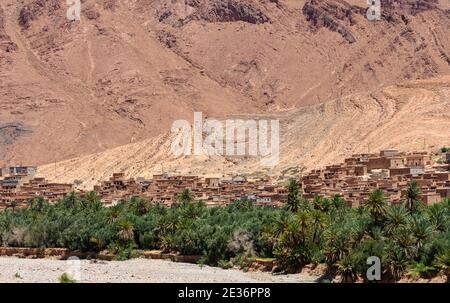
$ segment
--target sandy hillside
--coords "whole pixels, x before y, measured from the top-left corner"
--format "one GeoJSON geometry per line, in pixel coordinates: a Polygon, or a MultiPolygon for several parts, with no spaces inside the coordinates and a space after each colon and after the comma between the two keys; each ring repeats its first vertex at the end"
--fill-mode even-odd
{"type": "Polygon", "coordinates": [[[245,174],[250,171],[254,175],[267,174],[277,176],[297,175],[302,169],[309,169],[335,163],[356,152],[374,152],[384,148],[395,148],[406,151],[423,150],[435,151],[445,145],[450,145],[450,76],[435,79],[408,82],[370,93],[360,93],[337,99],[322,104],[301,108],[275,115],[239,116],[244,119],[280,119],[280,163],[272,169],[262,167],[258,158],[254,157],[189,156],[176,157],[169,151],[174,135],[169,132],[153,140],[148,140],[123,146],[99,153],[39,167],[40,174],[56,181],[72,182],[76,180],[84,180],[83,187],[88,189],[98,181],[107,179],[115,172],[125,172],[128,176],[139,177],[150,177],[154,174],[163,172],[224,175],[245,174]]]}

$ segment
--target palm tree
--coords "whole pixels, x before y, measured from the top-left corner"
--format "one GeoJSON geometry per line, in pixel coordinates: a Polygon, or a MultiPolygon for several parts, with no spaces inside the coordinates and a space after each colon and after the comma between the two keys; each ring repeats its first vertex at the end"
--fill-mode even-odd
{"type": "Polygon", "coordinates": [[[184,189],[177,197],[177,201],[183,204],[188,204],[192,202],[193,202],[194,198],[193,194],[190,189],[184,189]]]}
{"type": "Polygon", "coordinates": [[[309,224],[310,224],[310,215],[308,212],[304,211],[298,213],[296,218],[298,223],[299,227],[300,236],[302,240],[302,243],[305,243],[309,224]]]}
{"type": "Polygon", "coordinates": [[[410,182],[406,193],[407,197],[407,202],[406,206],[409,211],[412,212],[416,210],[417,208],[417,204],[421,203],[420,202],[419,197],[421,193],[420,187],[419,186],[415,180],[411,181],[413,182],[410,182]]]}
{"type": "Polygon", "coordinates": [[[70,194],[63,199],[63,204],[65,208],[74,208],[76,206],[77,202],[77,196],[75,192],[71,192],[70,194]]]}
{"type": "Polygon", "coordinates": [[[346,202],[340,195],[336,194],[336,196],[335,194],[331,200],[331,203],[332,207],[337,208],[335,209],[340,209],[345,207],[346,206],[346,202]]]}
{"type": "Polygon", "coordinates": [[[318,237],[320,233],[322,233],[326,226],[326,215],[322,212],[317,210],[313,210],[311,213],[311,217],[313,233],[312,239],[313,243],[319,244],[319,239],[318,237]]]}
{"type": "Polygon", "coordinates": [[[43,198],[44,197],[37,197],[31,200],[30,201],[30,205],[31,209],[35,211],[40,212],[42,211],[44,207],[46,202],[45,201],[43,198]]]}
{"type": "Polygon", "coordinates": [[[320,197],[321,196],[316,196],[313,200],[313,204],[315,209],[322,210],[320,211],[326,212],[328,211],[331,205],[331,203],[329,199],[320,197]]]}
{"type": "Polygon", "coordinates": [[[295,213],[298,212],[300,205],[299,186],[298,182],[294,179],[290,178],[287,185],[288,194],[287,201],[287,208],[291,211],[295,213]]]}
{"type": "Polygon", "coordinates": [[[119,239],[125,242],[132,241],[134,238],[134,227],[132,223],[128,221],[123,221],[118,224],[119,228],[119,232],[118,233],[119,239]]]}
{"type": "Polygon", "coordinates": [[[427,239],[429,239],[433,232],[433,228],[432,228],[427,220],[421,216],[414,216],[411,222],[411,226],[410,228],[412,232],[414,239],[415,237],[417,250],[419,253],[420,251],[427,239]]]}
{"type": "Polygon", "coordinates": [[[109,216],[107,220],[108,224],[114,224],[112,223],[116,222],[120,215],[120,210],[116,207],[112,207],[110,210],[109,216]]]}
{"type": "Polygon", "coordinates": [[[387,210],[386,215],[386,221],[385,230],[388,235],[391,235],[397,228],[405,226],[408,222],[408,212],[406,208],[402,205],[398,204],[392,206],[387,210]]]}
{"type": "Polygon", "coordinates": [[[291,219],[290,213],[282,211],[277,217],[272,228],[268,233],[268,237],[269,237],[272,249],[273,250],[280,242],[280,238],[281,240],[282,236],[288,228],[292,220],[291,219]]]}
{"type": "Polygon", "coordinates": [[[427,208],[427,212],[429,219],[429,220],[437,231],[445,231],[447,227],[449,219],[448,212],[445,208],[443,204],[433,204],[427,208]]]}
{"type": "Polygon", "coordinates": [[[447,277],[447,282],[449,281],[450,275],[450,251],[446,251],[437,256],[434,262],[433,261],[433,265],[443,271],[444,273],[447,277]]]}
{"type": "Polygon", "coordinates": [[[348,255],[338,261],[337,265],[338,273],[341,275],[343,284],[344,283],[353,283],[357,278],[356,270],[355,267],[354,263],[355,263],[351,255],[348,255]]]}
{"type": "Polygon", "coordinates": [[[145,214],[149,211],[150,207],[150,203],[144,199],[137,197],[132,197],[130,201],[130,204],[133,209],[139,214],[141,215],[145,214]]]}
{"type": "Polygon", "coordinates": [[[393,239],[396,244],[400,247],[405,255],[406,256],[410,259],[414,259],[417,255],[418,251],[417,252],[416,240],[413,234],[409,228],[408,227],[404,227],[395,231],[393,235],[393,239]]]}
{"type": "Polygon", "coordinates": [[[15,212],[15,210],[18,205],[18,203],[14,200],[9,203],[7,208],[11,208],[12,210],[13,215],[15,212]]]}
{"type": "Polygon", "coordinates": [[[383,191],[379,189],[375,189],[369,196],[368,200],[365,206],[371,215],[375,222],[375,224],[378,224],[381,218],[385,216],[387,208],[387,203],[386,198],[384,195],[383,191]]]}
{"type": "Polygon", "coordinates": [[[403,250],[399,247],[395,245],[391,245],[387,247],[386,263],[385,267],[388,274],[393,278],[397,280],[400,279],[403,274],[407,268],[408,264],[408,259],[403,250]]]}
{"type": "Polygon", "coordinates": [[[90,191],[85,195],[84,199],[86,203],[86,206],[94,206],[101,205],[101,199],[99,195],[95,192],[94,191],[90,191]]]}

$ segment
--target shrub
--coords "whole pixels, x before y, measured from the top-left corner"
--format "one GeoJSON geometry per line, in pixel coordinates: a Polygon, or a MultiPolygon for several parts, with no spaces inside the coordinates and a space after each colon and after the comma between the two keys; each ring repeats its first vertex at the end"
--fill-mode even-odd
{"type": "Polygon", "coordinates": [[[428,266],[424,264],[419,262],[414,264],[413,265],[410,270],[410,275],[414,278],[418,278],[420,277],[425,278],[429,278],[436,274],[436,268],[435,268],[432,266],[428,266]]]}
{"type": "Polygon", "coordinates": [[[59,278],[59,282],[62,283],[77,283],[77,281],[73,279],[72,279],[70,275],[66,273],[63,273],[59,278]]]}

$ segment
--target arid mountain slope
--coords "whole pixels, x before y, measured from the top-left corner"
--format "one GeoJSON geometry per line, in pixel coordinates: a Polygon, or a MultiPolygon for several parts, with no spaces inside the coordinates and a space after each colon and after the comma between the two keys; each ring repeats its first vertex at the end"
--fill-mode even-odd
{"type": "Polygon", "coordinates": [[[118,146],[151,138],[166,133],[175,119],[191,118],[193,111],[202,111],[207,116],[223,117],[231,114],[279,111],[323,102],[351,94],[374,90],[406,80],[429,78],[450,73],[450,10],[435,0],[382,0],[383,12],[381,21],[373,22],[366,19],[366,1],[320,0],[153,0],[83,0],[81,21],[68,21],[65,0],[1,0],[0,7],[0,164],[43,164],[104,151],[118,146]]]}
{"type": "Polygon", "coordinates": [[[166,131],[173,120],[189,116],[193,109],[216,115],[242,111],[251,112],[257,108],[244,97],[206,77],[188,62],[164,47],[138,23],[134,22],[132,16],[126,9],[109,12],[109,17],[105,17],[105,27],[89,13],[88,4],[95,6],[93,1],[83,3],[84,15],[81,23],[72,23],[65,18],[65,10],[60,1],[37,1],[24,11],[12,6],[5,5],[2,0],[5,31],[17,46],[17,51],[5,54],[8,60],[0,71],[0,142],[12,143],[0,145],[1,161],[9,163],[46,163],[103,150],[153,136],[166,131]]]}
{"type": "MultiPolygon", "coordinates": [[[[444,145],[450,145],[450,75],[442,78],[408,82],[390,87],[371,93],[360,93],[337,99],[322,104],[309,106],[275,115],[259,115],[261,119],[279,119],[281,124],[280,135],[280,163],[273,169],[261,167],[259,159],[248,157],[208,157],[204,156],[174,157],[170,151],[172,134],[161,136],[156,140],[148,140],[131,144],[96,154],[40,167],[39,173],[56,181],[72,182],[77,179],[84,181],[83,186],[88,188],[100,180],[106,179],[114,172],[124,172],[129,176],[149,177],[154,174],[163,172],[180,173],[230,175],[239,174],[284,176],[295,175],[305,169],[315,168],[340,161],[353,153],[370,151],[374,152],[384,148],[397,148],[404,151],[419,150],[425,149],[435,151],[444,145]]],[[[245,119],[255,119],[254,115],[238,117],[245,119]]]]}

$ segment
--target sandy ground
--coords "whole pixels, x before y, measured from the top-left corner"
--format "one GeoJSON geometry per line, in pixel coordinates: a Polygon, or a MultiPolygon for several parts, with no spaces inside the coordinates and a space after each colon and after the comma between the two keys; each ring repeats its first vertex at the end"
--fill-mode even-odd
{"type": "Polygon", "coordinates": [[[157,283],[161,282],[172,283],[202,283],[206,282],[221,283],[227,282],[231,283],[284,282],[291,283],[306,282],[314,282],[315,277],[303,274],[283,275],[274,275],[262,272],[245,272],[234,269],[227,270],[206,266],[201,266],[193,264],[177,263],[161,260],[137,259],[125,261],[92,261],[88,260],[74,261],[65,261],[49,259],[23,259],[12,257],[0,257],[0,283],[15,283],[30,282],[57,283],[62,273],[70,273],[78,282],[89,283],[101,282],[106,283],[126,283],[130,282],[139,283],[152,282],[157,283]]]}

